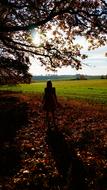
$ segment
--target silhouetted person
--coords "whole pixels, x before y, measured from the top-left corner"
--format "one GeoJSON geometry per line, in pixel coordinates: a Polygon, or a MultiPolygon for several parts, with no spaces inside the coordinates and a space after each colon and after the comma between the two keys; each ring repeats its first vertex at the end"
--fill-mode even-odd
{"type": "Polygon", "coordinates": [[[56,94],[55,87],[52,87],[52,83],[50,79],[48,82],[47,80],[47,86],[44,91],[43,102],[43,108],[46,112],[46,119],[48,126],[49,124],[49,114],[51,113],[52,118],[54,126],[55,126],[55,114],[54,113],[56,109],[57,103],[57,99],[56,94]]]}

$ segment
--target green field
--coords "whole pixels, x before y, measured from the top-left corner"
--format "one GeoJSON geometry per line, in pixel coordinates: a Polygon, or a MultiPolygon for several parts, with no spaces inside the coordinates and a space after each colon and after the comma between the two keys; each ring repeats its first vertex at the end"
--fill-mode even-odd
{"type": "MultiPolygon", "coordinates": [[[[67,81],[53,81],[53,86],[56,87],[56,91],[58,96],[61,96],[69,98],[86,100],[90,101],[95,102],[106,104],[107,104],[107,80],[73,80],[69,81],[65,80],[67,81]]],[[[30,93],[34,93],[32,94],[38,93],[42,94],[44,90],[45,85],[46,87],[46,82],[35,82],[37,83],[26,84],[22,84],[14,86],[7,85],[1,86],[0,85],[0,90],[18,91],[23,92],[30,93]]]]}

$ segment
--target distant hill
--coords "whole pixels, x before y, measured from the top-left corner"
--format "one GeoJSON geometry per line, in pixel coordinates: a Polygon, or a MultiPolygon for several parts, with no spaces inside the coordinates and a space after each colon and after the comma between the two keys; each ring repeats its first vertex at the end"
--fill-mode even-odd
{"type": "Polygon", "coordinates": [[[32,76],[32,81],[40,81],[55,80],[79,80],[94,79],[101,79],[101,76],[97,76],[83,75],[78,74],[76,75],[44,75],[32,76]]]}

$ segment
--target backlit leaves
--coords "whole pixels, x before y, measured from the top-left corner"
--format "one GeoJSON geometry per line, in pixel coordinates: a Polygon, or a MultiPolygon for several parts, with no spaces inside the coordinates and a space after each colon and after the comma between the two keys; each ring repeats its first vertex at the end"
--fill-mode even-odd
{"type": "Polygon", "coordinates": [[[42,61],[43,59],[42,64],[46,66],[46,68],[53,69],[67,65],[77,68],[81,67],[82,60],[80,60],[86,56],[77,53],[81,50],[80,49],[79,45],[74,46],[73,41],[77,35],[84,36],[88,40],[90,45],[88,49],[93,49],[106,44],[107,22],[107,5],[106,1],[98,0],[90,0],[86,1],[82,0],[50,0],[30,1],[26,0],[20,1],[13,0],[5,1],[2,0],[0,3],[0,49],[3,50],[4,57],[7,53],[14,55],[16,51],[20,53],[21,52],[27,52],[27,56],[34,55],[42,61]],[[41,44],[39,45],[34,44],[31,38],[31,32],[36,28],[43,35],[40,35],[41,40],[41,44]],[[42,38],[44,34],[44,38],[42,38]]]}

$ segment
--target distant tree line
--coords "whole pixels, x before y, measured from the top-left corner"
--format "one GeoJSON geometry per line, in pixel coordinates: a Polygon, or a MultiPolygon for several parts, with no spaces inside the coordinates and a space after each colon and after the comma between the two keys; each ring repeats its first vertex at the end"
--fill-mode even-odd
{"type": "Polygon", "coordinates": [[[51,80],[81,80],[96,79],[101,79],[101,76],[100,75],[96,76],[92,75],[94,76],[79,74],[75,74],[77,75],[46,75],[32,76],[32,82],[41,81],[46,81],[50,79],[51,80]]]}
{"type": "Polygon", "coordinates": [[[107,75],[101,75],[101,79],[107,79],[107,75]]]}

